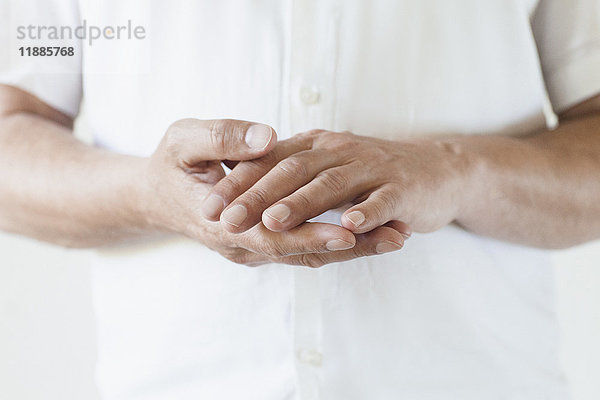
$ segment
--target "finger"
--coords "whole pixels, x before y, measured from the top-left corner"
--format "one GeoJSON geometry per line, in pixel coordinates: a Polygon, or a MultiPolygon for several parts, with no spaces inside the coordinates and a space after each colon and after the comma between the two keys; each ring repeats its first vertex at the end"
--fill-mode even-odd
{"type": "Polygon", "coordinates": [[[399,194],[388,186],[384,186],[370,194],[367,199],[345,211],[341,219],[342,226],[355,233],[362,233],[370,231],[377,227],[385,224],[390,221],[397,219],[399,204],[399,194]]]}
{"type": "Polygon", "coordinates": [[[401,221],[395,220],[386,223],[385,225],[394,229],[401,233],[405,240],[410,238],[412,234],[412,230],[409,225],[401,221]]]}
{"type": "Polygon", "coordinates": [[[268,230],[260,223],[243,235],[235,235],[239,241],[237,245],[244,249],[276,259],[292,255],[311,253],[337,252],[349,249],[355,246],[356,242],[356,238],[354,234],[343,228],[337,225],[322,223],[306,223],[289,231],[279,233],[268,230]]]}
{"type": "Polygon", "coordinates": [[[193,165],[198,162],[209,160],[246,160],[260,157],[272,150],[276,143],[277,139],[275,131],[267,125],[244,121],[227,119],[213,120],[190,119],[177,120],[168,129],[163,142],[168,151],[175,152],[179,158],[189,165],[193,165]]]}
{"type": "MultiPolygon", "coordinates": [[[[223,226],[227,231],[237,233],[245,231],[260,222],[263,211],[274,203],[291,194],[297,189],[312,181],[320,172],[336,165],[339,161],[337,155],[326,150],[318,149],[298,152],[282,160],[261,178],[250,188],[230,203],[221,215],[221,221],[225,222],[223,226]]],[[[289,208],[285,215],[273,214],[273,218],[285,218],[289,216],[289,208]]],[[[309,218],[304,218],[288,228],[295,227],[309,218]]],[[[320,196],[324,195],[321,191],[320,196]]]]}
{"type": "Polygon", "coordinates": [[[287,230],[309,219],[317,216],[328,210],[335,208],[350,201],[368,189],[373,183],[365,173],[357,170],[356,165],[350,164],[323,170],[310,182],[264,211],[262,218],[263,224],[269,229],[277,232],[287,230]]]}
{"type": "Polygon", "coordinates": [[[308,140],[287,140],[279,143],[274,150],[262,157],[257,159],[238,163],[228,176],[224,179],[218,182],[208,194],[203,202],[202,211],[206,219],[213,221],[218,221],[222,211],[229,203],[245,192],[267,173],[281,160],[288,157],[293,154],[310,148],[311,144],[308,140]]]}
{"type": "Polygon", "coordinates": [[[251,267],[259,266],[273,262],[266,255],[256,253],[246,250],[238,249],[241,250],[237,252],[234,255],[226,256],[227,259],[235,263],[245,265],[251,267]]]}
{"type": "Polygon", "coordinates": [[[365,234],[356,235],[356,243],[354,247],[348,250],[334,251],[329,250],[324,252],[312,253],[306,253],[299,255],[291,255],[286,256],[281,259],[273,259],[269,260],[264,254],[260,254],[249,251],[242,252],[231,259],[232,261],[249,266],[258,266],[273,262],[282,262],[294,265],[321,266],[328,263],[346,261],[351,259],[394,251],[398,250],[403,247],[404,241],[408,238],[406,232],[410,230],[406,224],[400,221],[391,221],[385,225],[365,234]]]}
{"type": "Polygon", "coordinates": [[[335,252],[296,255],[282,258],[279,262],[295,265],[302,265],[312,267],[320,267],[327,264],[338,262],[347,261],[353,259],[396,251],[401,249],[404,244],[404,237],[397,231],[391,227],[383,226],[377,228],[370,232],[356,235],[356,245],[351,249],[335,252]]]}

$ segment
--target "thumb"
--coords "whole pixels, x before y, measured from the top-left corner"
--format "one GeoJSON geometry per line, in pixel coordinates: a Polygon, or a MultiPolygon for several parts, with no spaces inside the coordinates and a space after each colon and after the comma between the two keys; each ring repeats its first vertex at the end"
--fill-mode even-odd
{"type": "Polygon", "coordinates": [[[258,158],[266,154],[273,149],[277,141],[277,136],[274,130],[268,125],[244,121],[228,119],[213,120],[183,119],[172,124],[168,129],[165,138],[168,149],[175,152],[179,158],[191,165],[201,161],[216,160],[246,160],[258,158]]]}

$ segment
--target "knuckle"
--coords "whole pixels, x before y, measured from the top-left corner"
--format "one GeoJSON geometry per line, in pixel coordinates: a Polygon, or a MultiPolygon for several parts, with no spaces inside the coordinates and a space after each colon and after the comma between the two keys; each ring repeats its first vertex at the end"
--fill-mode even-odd
{"type": "Polygon", "coordinates": [[[372,173],[376,173],[379,170],[395,160],[395,156],[384,147],[367,145],[359,149],[353,153],[352,162],[358,164],[361,168],[372,173]]]}
{"type": "Polygon", "coordinates": [[[262,157],[256,160],[256,163],[260,166],[264,168],[271,168],[279,161],[278,156],[275,152],[270,152],[268,153],[262,157]]]}
{"type": "Polygon", "coordinates": [[[304,132],[300,133],[296,136],[303,139],[313,139],[318,136],[326,132],[328,132],[322,129],[311,129],[311,130],[304,132]]]}
{"type": "Polygon", "coordinates": [[[325,265],[326,265],[326,263],[319,255],[315,254],[313,254],[311,258],[310,256],[311,261],[309,265],[311,268],[319,268],[325,265]]]}
{"type": "Polygon", "coordinates": [[[169,134],[174,135],[179,133],[184,129],[190,125],[197,121],[197,120],[190,118],[184,118],[186,119],[181,119],[174,122],[167,128],[167,134],[169,134]]]}
{"type": "Polygon", "coordinates": [[[330,138],[328,139],[343,141],[347,140],[350,135],[352,135],[347,132],[329,131],[325,132],[325,137],[330,138]]]}
{"type": "Polygon", "coordinates": [[[331,141],[327,144],[330,151],[340,155],[344,155],[347,159],[351,159],[359,153],[360,149],[355,142],[349,141],[345,139],[335,139],[331,141]]]}
{"type": "Polygon", "coordinates": [[[246,259],[244,256],[238,255],[231,255],[225,257],[230,261],[234,263],[243,265],[244,264],[246,259]]]}
{"type": "Polygon", "coordinates": [[[234,196],[239,193],[243,190],[242,183],[234,174],[230,174],[216,184],[214,191],[221,195],[226,200],[234,196]]]}
{"type": "Polygon", "coordinates": [[[268,194],[265,190],[258,188],[253,188],[244,193],[243,198],[243,202],[248,204],[255,205],[265,205],[269,203],[268,194]]]}
{"type": "Polygon", "coordinates": [[[387,150],[381,147],[377,146],[370,146],[367,151],[367,157],[371,159],[378,160],[386,160],[386,161],[391,158],[390,152],[387,150]]]}
{"type": "Polygon", "coordinates": [[[325,134],[327,131],[320,129],[313,129],[308,131],[296,134],[292,139],[289,139],[308,147],[314,147],[314,146],[323,134],[325,134]]]}
{"type": "Polygon", "coordinates": [[[272,258],[277,258],[275,259],[281,258],[287,255],[286,253],[281,246],[274,242],[266,245],[262,246],[262,253],[266,255],[267,257],[272,258]]]}
{"type": "Polygon", "coordinates": [[[337,147],[350,142],[348,134],[332,131],[322,131],[319,136],[319,141],[328,146],[333,147],[337,147]]]}
{"type": "Polygon", "coordinates": [[[386,208],[384,204],[381,202],[376,202],[372,204],[372,206],[371,213],[379,220],[383,219],[386,214],[385,208],[386,208]]]}
{"type": "Polygon", "coordinates": [[[260,234],[257,233],[253,235],[251,240],[252,244],[252,251],[263,255],[271,259],[278,259],[284,257],[288,255],[284,248],[282,243],[277,240],[270,240],[266,238],[260,234]]]}
{"type": "Polygon", "coordinates": [[[239,264],[244,264],[249,261],[247,255],[240,251],[236,250],[232,250],[230,251],[222,251],[221,254],[224,257],[228,260],[234,263],[239,264]]]}
{"type": "Polygon", "coordinates": [[[261,171],[267,171],[271,169],[279,161],[275,152],[270,152],[259,158],[251,160],[245,161],[244,162],[247,166],[253,169],[261,171]]]}
{"type": "Polygon", "coordinates": [[[303,254],[298,256],[298,260],[299,264],[305,266],[313,268],[319,268],[325,265],[325,261],[317,254],[303,254]]]}
{"type": "Polygon", "coordinates": [[[287,204],[293,204],[299,210],[305,210],[303,211],[311,210],[311,205],[314,203],[309,196],[302,191],[298,191],[290,196],[290,200],[287,204]]]}
{"type": "Polygon", "coordinates": [[[209,123],[208,128],[208,132],[209,140],[211,144],[212,148],[219,156],[226,153],[225,152],[228,146],[226,133],[233,122],[230,120],[214,120],[209,123]]]}
{"type": "Polygon", "coordinates": [[[367,245],[355,246],[352,250],[352,252],[355,258],[359,258],[377,254],[375,248],[376,244],[374,243],[369,243],[369,245],[367,245]]]}
{"type": "Polygon", "coordinates": [[[309,262],[310,262],[309,258],[309,254],[301,254],[296,257],[296,258],[298,265],[307,266],[309,266],[309,262]]]}
{"type": "Polygon", "coordinates": [[[366,160],[372,160],[376,158],[372,158],[368,157],[369,158],[357,158],[351,162],[351,166],[357,171],[370,171],[371,169],[370,162],[366,160]]]}
{"type": "Polygon", "coordinates": [[[283,160],[278,163],[278,167],[290,176],[305,178],[307,177],[308,173],[305,163],[301,161],[300,157],[292,156],[283,160]]]}
{"type": "Polygon", "coordinates": [[[375,250],[371,251],[368,251],[363,249],[361,250],[353,250],[352,255],[353,253],[353,258],[361,258],[370,256],[376,254],[375,250]]]}
{"type": "Polygon", "coordinates": [[[347,190],[349,186],[349,182],[348,177],[338,171],[334,169],[331,169],[320,172],[317,177],[322,183],[324,185],[331,190],[338,193],[343,192],[347,190]]]}
{"type": "Polygon", "coordinates": [[[382,192],[377,194],[376,200],[371,204],[372,208],[372,212],[379,218],[385,218],[393,212],[395,200],[391,193],[385,191],[382,192]]]}
{"type": "Polygon", "coordinates": [[[302,265],[300,261],[298,256],[288,256],[277,261],[284,264],[297,266],[302,265]]]}
{"type": "Polygon", "coordinates": [[[190,119],[184,119],[173,122],[168,128],[163,138],[163,146],[167,153],[172,154],[177,154],[180,148],[182,142],[184,138],[183,137],[185,131],[184,127],[189,123],[190,119]]]}

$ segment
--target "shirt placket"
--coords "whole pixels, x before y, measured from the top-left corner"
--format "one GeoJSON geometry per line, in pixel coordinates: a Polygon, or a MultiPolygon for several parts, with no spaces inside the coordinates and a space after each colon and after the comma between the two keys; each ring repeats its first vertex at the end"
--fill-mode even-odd
{"type": "Polygon", "coordinates": [[[294,134],[312,129],[334,129],[335,109],[335,80],[338,56],[339,9],[336,0],[291,0],[291,31],[289,37],[289,66],[288,89],[290,133],[294,134]]]}
{"type": "MultiPolygon", "coordinates": [[[[336,1],[310,0],[290,0],[290,8],[289,56],[287,91],[289,131],[290,135],[312,129],[334,129],[335,87],[335,74],[337,66],[339,21],[336,1]]],[[[294,270],[294,346],[299,398],[303,400],[315,400],[320,398],[319,390],[322,371],[326,364],[322,338],[321,282],[320,275],[324,271],[301,267],[294,270]]]]}

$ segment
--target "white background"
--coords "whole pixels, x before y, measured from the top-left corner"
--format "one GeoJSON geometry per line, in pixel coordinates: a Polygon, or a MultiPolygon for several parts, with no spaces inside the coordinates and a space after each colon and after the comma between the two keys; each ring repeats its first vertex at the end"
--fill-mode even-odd
{"type": "MultiPolygon", "coordinates": [[[[61,249],[21,238],[0,233],[0,399],[23,400],[98,400],[98,395],[93,383],[93,370],[95,359],[94,321],[90,293],[90,277],[86,251],[61,249]]],[[[600,304],[600,242],[556,253],[560,311],[563,335],[563,357],[567,373],[572,385],[574,400],[600,400],[600,304]]]]}

